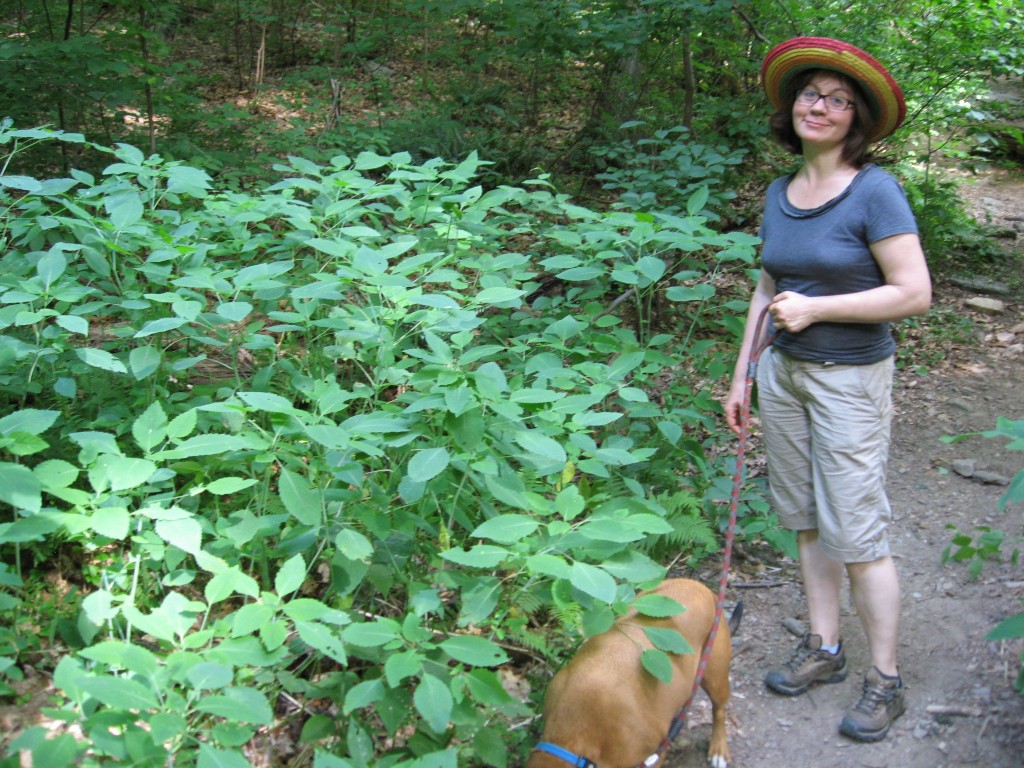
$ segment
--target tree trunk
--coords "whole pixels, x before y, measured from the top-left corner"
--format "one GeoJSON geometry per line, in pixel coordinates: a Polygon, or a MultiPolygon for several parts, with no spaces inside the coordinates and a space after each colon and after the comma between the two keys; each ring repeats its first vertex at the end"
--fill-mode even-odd
{"type": "Polygon", "coordinates": [[[148,33],[146,11],[146,0],[140,0],[138,5],[140,30],[139,32],[140,50],[145,69],[144,86],[144,91],[149,149],[150,154],[156,154],[156,137],[153,92],[151,75],[154,69],[150,60],[147,35],[148,33]]]}

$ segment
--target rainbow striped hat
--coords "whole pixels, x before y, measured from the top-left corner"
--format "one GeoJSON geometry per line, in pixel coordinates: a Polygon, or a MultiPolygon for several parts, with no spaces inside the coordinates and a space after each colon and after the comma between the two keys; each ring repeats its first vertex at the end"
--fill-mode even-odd
{"type": "Polygon", "coordinates": [[[902,91],[891,75],[876,59],[857,47],[835,39],[819,37],[798,37],[775,46],[764,59],[761,71],[762,81],[771,104],[777,109],[784,106],[787,89],[793,77],[804,71],[815,69],[833,70],[852,78],[860,86],[867,98],[869,110],[874,120],[874,128],[871,134],[871,141],[877,141],[888,136],[902,124],[906,115],[906,105],[902,91]]]}

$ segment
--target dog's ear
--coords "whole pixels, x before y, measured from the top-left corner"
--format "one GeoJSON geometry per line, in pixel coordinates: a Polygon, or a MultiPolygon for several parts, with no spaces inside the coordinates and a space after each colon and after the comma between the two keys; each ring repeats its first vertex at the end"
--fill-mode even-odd
{"type": "Polygon", "coordinates": [[[740,600],[735,606],[727,622],[731,634],[735,634],[738,630],[743,613],[743,604],[740,600]]]}

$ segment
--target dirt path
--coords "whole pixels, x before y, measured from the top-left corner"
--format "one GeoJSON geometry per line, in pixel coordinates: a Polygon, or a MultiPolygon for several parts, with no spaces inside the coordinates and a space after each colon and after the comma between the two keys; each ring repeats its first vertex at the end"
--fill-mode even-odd
{"type": "MultiPolygon", "coordinates": [[[[1022,504],[999,511],[996,504],[1006,488],[962,477],[950,469],[954,460],[975,460],[977,467],[1010,477],[1024,464],[1024,452],[1004,450],[1005,440],[974,438],[951,446],[942,442],[941,437],[993,429],[999,416],[1024,419],[1024,295],[1002,296],[1007,311],[997,316],[973,315],[985,338],[969,349],[951,350],[951,359],[924,378],[901,372],[898,377],[889,488],[896,519],[892,532],[902,588],[901,668],[908,690],[908,710],[884,742],[870,745],[857,744],[839,736],[836,729],[845,709],[856,701],[868,662],[866,643],[847,591],[844,596],[843,630],[851,672],[845,683],[814,688],[807,695],[791,698],[769,694],[762,682],[767,667],[787,658],[798,639],[782,624],[785,620],[806,620],[796,563],[758,551],[754,559],[738,560],[734,582],[768,582],[772,587],[732,590],[746,604],[732,672],[733,698],[730,740],[735,768],[801,768],[818,764],[838,768],[956,768],[975,765],[990,768],[1016,768],[1024,763],[1024,696],[1013,690],[1024,642],[986,642],[985,636],[1002,618],[1021,612],[1024,599],[1024,565],[1013,565],[1009,556],[1022,533],[1022,504]],[[973,536],[980,525],[1007,532],[1003,560],[986,563],[978,579],[971,579],[966,564],[941,562],[953,535],[950,525],[973,536]]],[[[963,191],[979,214],[1006,228],[1020,227],[1015,217],[1024,213],[1024,175],[999,174],[963,191]]],[[[677,748],[667,762],[668,768],[695,768],[704,764],[709,715],[706,699],[698,699],[690,719],[691,748],[677,748]]],[[[965,300],[973,295],[936,277],[936,303],[966,314],[965,300]]],[[[1023,259],[1022,236],[1017,237],[1017,252],[1023,259]]],[[[709,567],[708,582],[716,579],[709,567]]]]}

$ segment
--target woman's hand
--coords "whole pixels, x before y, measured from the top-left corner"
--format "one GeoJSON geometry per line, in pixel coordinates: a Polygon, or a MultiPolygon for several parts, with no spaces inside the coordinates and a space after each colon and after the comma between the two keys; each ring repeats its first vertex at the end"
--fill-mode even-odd
{"type": "Polygon", "coordinates": [[[816,300],[812,298],[793,291],[784,291],[773,298],[769,310],[772,316],[772,325],[775,329],[798,333],[818,321],[816,314],[816,300]]]}
{"type": "Polygon", "coordinates": [[[732,431],[738,436],[741,434],[741,429],[743,418],[743,407],[745,398],[746,380],[734,378],[726,399],[723,404],[723,408],[727,424],[732,431]]]}

